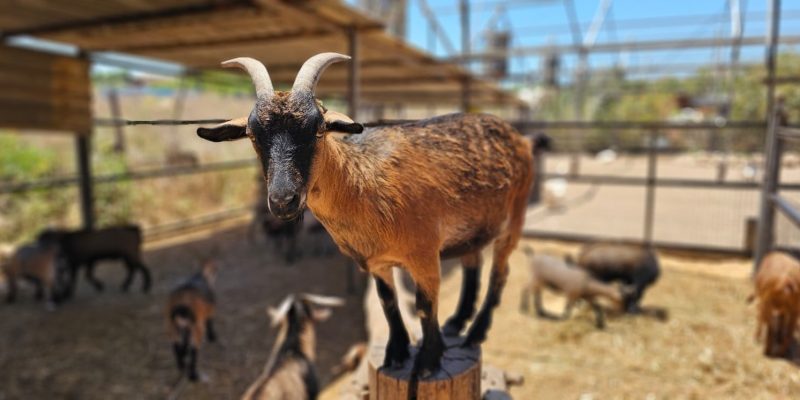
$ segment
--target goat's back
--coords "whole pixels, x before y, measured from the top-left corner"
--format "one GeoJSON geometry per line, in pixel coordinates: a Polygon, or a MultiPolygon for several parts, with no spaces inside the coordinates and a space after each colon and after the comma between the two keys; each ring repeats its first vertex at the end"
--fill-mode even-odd
{"type": "Polygon", "coordinates": [[[564,260],[553,256],[536,254],[531,258],[531,264],[532,278],[542,284],[552,288],[561,290],[566,292],[579,293],[586,284],[589,277],[587,272],[579,269],[568,266],[564,260]]]}
{"type": "Polygon", "coordinates": [[[768,305],[773,308],[783,309],[787,311],[793,311],[800,310],[800,262],[789,254],[781,252],[771,252],[765,256],[760,264],[759,269],[755,277],[755,293],[762,305],[768,305]]]}
{"type": "Polygon", "coordinates": [[[585,245],[581,250],[577,262],[579,267],[586,270],[594,277],[606,282],[618,280],[632,284],[637,276],[650,280],[654,280],[658,277],[659,271],[658,259],[652,249],[639,245],[609,242],[597,242],[585,245]],[[649,276],[640,276],[644,273],[649,276]]]}

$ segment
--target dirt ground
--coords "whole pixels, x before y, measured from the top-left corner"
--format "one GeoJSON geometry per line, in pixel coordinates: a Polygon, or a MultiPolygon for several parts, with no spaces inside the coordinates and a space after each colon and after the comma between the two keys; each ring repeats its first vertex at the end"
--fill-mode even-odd
{"type": "MultiPolygon", "coordinates": [[[[98,269],[110,288],[98,295],[82,284],[76,300],[49,314],[31,300],[31,291],[25,291],[19,304],[0,308],[0,399],[164,399],[177,376],[165,332],[162,307],[169,288],[193,269],[194,260],[215,250],[223,254],[219,283],[219,307],[218,328],[222,343],[207,345],[201,350],[199,364],[209,381],[185,387],[180,399],[236,399],[260,372],[267,359],[276,332],[268,327],[265,306],[278,303],[287,293],[303,291],[347,297],[347,305],[318,327],[319,355],[318,370],[324,383],[330,380],[329,370],[350,345],[364,339],[360,296],[346,296],[346,260],[338,256],[323,258],[306,257],[289,269],[262,248],[245,241],[244,227],[237,227],[189,240],[164,243],[147,251],[146,258],[156,279],[153,294],[119,293],[113,285],[121,280],[121,267],[109,264],[98,269]]],[[[520,291],[527,276],[522,252],[513,253],[511,275],[490,336],[483,349],[485,362],[524,375],[525,384],[510,391],[515,399],[650,399],[699,398],[752,399],[795,398],[800,392],[800,369],[788,362],[765,359],[753,337],[755,311],[745,300],[749,293],[749,261],[663,256],[663,277],[644,299],[645,306],[665,308],[670,314],[667,322],[645,317],[610,317],[606,331],[595,330],[591,313],[581,307],[571,320],[563,322],[544,321],[519,313],[520,291]]],[[[443,279],[441,313],[445,317],[455,308],[460,284],[459,269],[449,269],[443,279]]],[[[576,251],[573,245],[549,242],[529,242],[539,251],[559,254],[576,251]]],[[[339,380],[328,387],[322,399],[337,399],[339,380]]],[[[551,295],[545,298],[550,309],[560,311],[559,299],[551,295]]]]}
{"type": "Polygon", "coordinates": [[[98,276],[108,284],[105,292],[97,295],[82,279],[76,299],[50,314],[32,300],[32,290],[23,290],[16,305],[0,304],[0,400],[23,399],[164,399],[178,377],[167,338],[163,310],[168,290],[194,270],[195,260],[216,250],[223,254],[217,283],[218,309],[217,328],[221,344],[206,344],[200,351],[199,368],[210,378],[208,382],[186,387],[180,399],[237,399],[264,368],[277,331],[269,327],[265,310],[268,305],[277,305],[289,292],[306,292],[347,297],[346,307],[335,310],[332,319],[318,326],[319,371],[323,380],[328,381],[329,370],[350,345],[364,337],[360,297],[347,296],[345,268],[350,264],[341,256],[326,258],[305,257],[291,268],[276,260],[264,247],[251,245],[245,238],[245,229],[240,227],[205,237],[198,237],[187,243],[169,243],[146,251],[146,262],[152,270],[154,284],[151,294],[138,293],[138,281],[134,281],[135,292],[121,294],[117,287],[122,280],[122,267],[115,264],[98,265],[98,276]]]}

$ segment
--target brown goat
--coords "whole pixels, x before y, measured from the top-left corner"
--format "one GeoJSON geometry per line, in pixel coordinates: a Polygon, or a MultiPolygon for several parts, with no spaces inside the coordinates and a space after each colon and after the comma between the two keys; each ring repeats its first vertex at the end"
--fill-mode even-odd
{"type": "Polygon", "coordinates": [[[18,283],[18,279],[22,278],[32,281],[36,287],[35,297],[40,300],[44,298],[46,309],[52,310],[57,302],[62,299],[64,290],[67,285],[67,270],[59,264],[60,247],[53,241],[40,240],[21,246],[2,264],[2,269],[6,277],[8,288],[6,302],[13,303],[16,298],[18,283]]]}
{"type": "Polygon", "coordinates": [[[800,310],[800,262],[789,254],[781,252],[773,251],[766,255],[762,260],[755,278],[755,291],[754,296],[758,301],[758,322],[756,334],[757,339],[764,338],[765,345],[764,352],[765,356],[787,358],[791,356],[791,348],[794,341],[800,310]],[[767,331],[765,338],[764,333],[765,326],[767,331]]]}
{"type": "Polygon", "coordinates": [[[343,301],[339,298],[305,294],[289,295],[278,308],[269,308],[268,313],[272,321],[272,327],[279,327],[278,337],[275,342],[271,356],[262,374],[248,389],[241,399],[246,400],[312,400],[316,398],[320,388],[315,371],[316,345],[315,323],[326,320],[331,314],[331,307],[343,305],[343,301]]]}
{"type": "Polygon", "coordinates": [[[567,299],[561,319],[568,319],[575,301],[582,299],[589,303],[595,314],[597,328],[601,329],[605,327],[603,308],[596,302],[596,297],[604,297],[612,301],[616,307],[620,307],[622,302],[622,294],[618,289],[611,285],[599,281],[591,277],[587,271],[569,265],[565,260],[545,255],[534,255],[532,249],[525,247],[525,251],[529,258],[531,274],[529,284],[525,286],[522,292],[521,308],[523,312],[527,311],[531,294],[533,295],[535,308],[538,316],[544,318],[558,319],[545,310],[541,301],[541,292],[544,287],[562,293],[567,299]]]}
{"type": "Polygon", "coordinates": [[[202,270],[179,285],[170,292],[166,309],[167,326],[177,365],[180,372],[188,377],[190,381],[196,381],[199,377],[196,364],[198,355],[198,351],[205,337],[210,342],[216,342],[216,336],[213,325],[213,321],[215,310],[215,298],[213,290],[217,267],[214,261],[207,261],[202,265],[202,270]]]}
{"type": "Polygon", "coordinates": [[[508,259],[520,238],[533,172],[531,144],[509,124],[491,115],[453,114],[395,126],[377,127],[357,136],[338,136],[330,133],[362,133],[363,127],[344,115],[324,108],[313,93],[323,70],[332,63],[350,59],[337,53],[322,53],[304,63],[290,92],[275,92],[264,65],[251,58],[239,58],[222,64],[247,70],[256,86],[257,102],[249,117],[233,120],[211,128],[198,128],[198,136],[214,142],[250,138],[259,157],[268,187],[268,203],[271,213],[286,220],[297,217],[306,204],[329,232],[341,251],[374,276],[391,332],[383,365],[403,364],[409,357],[409,339],[397,308],[391,271],[392,266],[407,270],[417,286],[417,307],[424,333],[420,351],[415,361],[412,381],[439,368],[444,346],[437,315],[440,279],[440,257],[460,257],[465,268],[459,308],[442,329],[446,335],[457,336],[474,313],[482,249],[494,242],[494,256],[488,294],[462,345],[475,347],[485,340],[494,308],[499,304],[508,273],[508,259]]]}

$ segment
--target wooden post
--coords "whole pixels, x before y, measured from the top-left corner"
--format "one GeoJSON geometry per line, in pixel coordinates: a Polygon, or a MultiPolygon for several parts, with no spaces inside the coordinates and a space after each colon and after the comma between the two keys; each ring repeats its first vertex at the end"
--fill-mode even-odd
{"type": "Polygon", "coordinates": [[[349,65],[348,76],[348,116],[354,120],[358,120],[358,116],[360,84],[360,61],[359,42],[358,31],[356,27],[349,27],[347,31],[349,50],[351,58],[349,65]]]}
{"type": "Polygon", "coordinates": [[[79,175],[79,187],[81,212],[83,228],[89,230],[94,229],[94,208],[92,188],[91,159],[91,138],[89,133],[79,133],[76,137],[75,141],[76,145],[76,155],[77,167],[79,175]]]}
{"type": "MultiPolygon", "coordinates": [[[[479,348],[463,348],[458,345],[460,338],[454,338],[449,341],[445,338],[448,347],[442,361],[442,369],[430,377],[419,381],[417,389],[417,399],[424,400],[447,399],[470,400],[479,400],[481,396],[481,356],[479,348]]],[[[409,378],[414,358],[419,350],[415,347],[411,349],[411,359],[404,364],[403,368],[391,369],[381,369],[385,347],[380,344],[369,348],[369,400],[408,400],[409,378]]]]}

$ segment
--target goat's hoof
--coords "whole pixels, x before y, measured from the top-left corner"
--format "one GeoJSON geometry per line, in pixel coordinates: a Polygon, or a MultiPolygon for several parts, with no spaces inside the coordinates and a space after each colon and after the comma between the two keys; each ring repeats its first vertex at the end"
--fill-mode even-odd
{"type": "Polygon", "coordinates": [[[187,376],[188,380],[192,382],[197,382],[200,378],[199,374],[195,372],[189,372],[187,376]]]}

